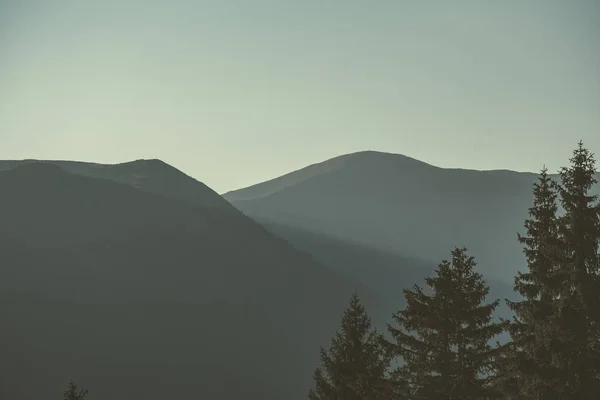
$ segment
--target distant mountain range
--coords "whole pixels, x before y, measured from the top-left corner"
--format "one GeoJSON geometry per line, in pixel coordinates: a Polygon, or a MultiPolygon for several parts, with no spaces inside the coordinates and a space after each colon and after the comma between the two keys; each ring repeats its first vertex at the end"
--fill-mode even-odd
{"type": "MultiPolygon", "coordinates": [[[[478,171],[438,168],[401,155],[372,152],[361,152],[331,159],[269,181],[220,196],[209,187],[159,160],[142,160],[114,165],[61,161],[0,161],[0,342],[9,344],[0,348],[0,398],[30,400],[60,394],[67,379],[74,379],[92,390],[94,398],[128,399],[133,398],[155,399],[196,396],[219,399],[305,399],[321,345],[328,344],[352,290],[356,290],[379,328],[404,304],[402,289],[423,281],[454,246],[467,245],[491,287],[490,299],[516,297],[511,288],[513,274],[525,264],[515,232],[522,232],[537,174],[506,171],[478,171]]],[[[511,316],[505,305],[495,315],[511,316]]]]}
{"type": "Polygon", "coordinates": [[[365,288],[313,260],[235,210],[211,190],[158,161],[143,161],[112,167],[63,163],[21,163],[15,168],[0,173],[0,361],[0,399],[28,400],[59,395],[70,378],[93,390],[94,399],[158,399],[197,396],[216,399],[304,399],[318,358],[319,346],[328,342],[353,290],[357,290],[380,323],[384,318],[380,299],[365,288]],[[67,173],[63,168],[86,175],[102,175],[110,180],[67,173]],[[166,187],[166,196],[149,192],[159,192],[166,187]],[[177,198],[191,196],[193,202],[177,198]]]}
{"type": "MultiPolygon", "coordinates": [[[[368,247],[435,263],[447,257],[451,248],[465,245],[476,258],[479,270],[489,278],[511,283],[518,269],[524,269],[524,257],[517,239],[517,232],[524,232],[523,224],[533,200],[532,186],[538,176],[533,173],[520,173],[506,170],[484,171],[439,168],[402,155],[367,151],[337,157],[247,188],[226,193],[222,196],[247,215],[260,222],[269,222],[313,232],[364,245],[368,247]]],[[[594,192],[600,193],[598,185],[594,192]]]]}

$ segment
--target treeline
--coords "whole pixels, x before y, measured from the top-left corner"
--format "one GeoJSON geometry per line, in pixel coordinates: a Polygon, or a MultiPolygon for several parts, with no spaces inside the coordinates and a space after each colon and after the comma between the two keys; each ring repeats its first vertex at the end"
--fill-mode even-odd
{"type": "Polygon", "coordinates": [[[355,293],[341,320],[341,327],[333,338],[328,349],[321,348],[321,365],[314,373],[314,388],[309,391],[309,400],[404,400],[600,400],[600,257],[598,252],[600,239],[600,206],[590,190],[596,182],[594,156],[580,142],[567,167],[560,170],[560,182],[553,181],[544,167],[533,189],[534,199],[525,224],[526,235],[517,235],[527,259],[527,271],[516,274],[514,288],[522,301],[512,302],[505,300],[514,313],[514,319],[494,321],[492,314],[500,301],[486,302],[489,288],[482,276],[474,271],[475,261],[463,247],[451,251],[451,259],[440,262],[434,276],[426,279],[427,290],[417,285],[404,291],[407,306],[393,315],[393,323],[387,325],[388,338],[373,328],[370,319],[355,293]],[[507,344],[490,344],[501,332],[508,332],[511,339],[507,344]],[[564,210],[559,215],[558,205],[564,210]]]}

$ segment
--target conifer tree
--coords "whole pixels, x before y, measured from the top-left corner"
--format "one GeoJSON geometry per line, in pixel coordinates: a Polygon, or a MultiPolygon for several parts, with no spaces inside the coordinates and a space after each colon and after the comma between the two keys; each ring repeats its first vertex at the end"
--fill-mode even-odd
{"type": "Polygon", "coordinates": [[[327,351],[322,347],[321,352],[321,366],[316,369],[314,374],[315,388],[309,391],[309,400],[373,400],[386,399],[387,385],[386,375],[389,364],[389,359],[383,345],[383,337],[372,326],[370,318],[367,314],[356,293],[354,293],[344,314],[341,321],[341,328],[332,339],[330,347],[327,351]]]}
{"type": "Polygon", "coordinates": [[[404,365],[398,371],[399,380],[405,384],[403,395],[407,398],[418,398],[430,400],[478,400],[490,398],[492,390],[489,385],[490,376],[485,376],[492,371],[495,354],[498,350],[489,346],[489,341],[502,332],[502,324],[492,321],[492,313],[499,303],[498,299],[490,304],[484,301],[490,290],[482,276],[474,271],[475,264],[474,257],[468,256],[466,248],[455,248],[452,252],[452,261],[445,260],[440,263],[435,276],[425,279],[433,293],[429,296],[418,286],[404,290],[407,306],[393,316],[399,328],[387,325],[393,341],[388,344],[394,355],[401,357],[404,365]]]}
{"type": "Polygon", "coordinates": [[[600,399],[600,279],[599,275],[600,263],[598,248],[600,237],[600,207],[597,202],[597,196],[590,195],[590,190],[596,182],[594,156],[579,142],[578,148],[574,151],[569,168],[563,168],[560,173],[561,180],[560,197],[565,213],[559,220],[559,234],[564,246],[563,253],[558,274],[562,282],[554,310],[556,335],[559,345],[553,359],[553,365],[560,370],[561,399],[570,400],[600,399]]]}
{"type": "MultiPolygon", "coordinates": [[[[524,377],[520,375],[519,368],[521,365],[516,361],[516,357],[522,354],[518,347],[514,346],[514,342],[509,342],[498,351],[494,360],[492,377],[490,381],[491,392],[489,398],[496,400],[524,400],[529,398],[523,395],[524,391],[521,385],[523,382],[524,377]]],[[[505,324],[511,321],[504,321],[505,324]]]]}
{"type": "Polygon", "coordinates": [[[84,389],[79,389],[77,384],[71,381],[70,380],[68,384],[68,388],[64,393],[64,400],[84,400],[86,395],[88,394],[88,390],[84,389]]]}
{"type": "Polygon", "coordinates": [[[501,360],[504,364],[499,377],[507,384],[512,381],[511,390],[504,386],[505,398],[534,399],[553,399],[557,392],[556,372],[550,362],[553,352],[552,345],[558,344],[552,337],[554,318],[552,318],[554,304],[562,283],[557,271],[560,260],[561,245],[558,234],[557,201],[557,185],[548,175],[545,166],[533,188],[534,199],[533,205],[529,210],[530,218],[525,221],[526,235],[518,235],[518,240],[523,245],[529,271],[523,273],[519,272],[515,278],[514,290],[520,294],[523,300],[515,302],[506,301],[516,316],[507,326],[512,339],[507,357],[501,360]]]}

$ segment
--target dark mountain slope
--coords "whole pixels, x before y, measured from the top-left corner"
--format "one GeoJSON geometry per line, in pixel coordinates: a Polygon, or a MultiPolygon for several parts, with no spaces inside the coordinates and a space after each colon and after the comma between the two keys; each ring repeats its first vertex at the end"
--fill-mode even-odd
{"type": "MultiPolygon", "coordinates": [[[[29,164],[0,174],[0,369],[0,398],[33,399],[54,396],[62,390],[67,379],[74,379],[92,390],[94,399],[153,399],[194,397],[222,399],[304,399],[318,355],[319,346],[326,343],[338,325],[339,318],[355,285],[300,253],[252,221],[236,213],[205,208],[100,179],[72,175],[51,164],[29,164]]],[[[382,305],[364,289],[358,289],[377,320],[382,305]]]]}
{"type": "Polygon", "coordinates": [[[223,196],[246,214],[256,219],[273,221],[280,224],[301,228],[416,258],[437,262],[446,256],[452,247],[465,245],[478,260],[486,277],[499,279],[509,282],[524,262],[520,246],[516,239],[516,232],[521,230],[532,200],[532,185],[536,178],[536,174],[505,171],[480,171],[438,168],[401,155],[373,152],[362,152],[336,158],[252,187],[228,193],[223,196]]]}
{"type": "MultiPolygon", "coordinates": [[[[43,163],[56,165],[71,173],[84,176],[106,179],[132,186],[147,192],[183,199],[201,206],[233,211],[233,207],[219,195],[206,185],[187,175],[173,167],[159,160],[139,160],[120,164],[110,165],[70,161],[42,161],[43,163]]],[[[22,165],[41,162],[36,160],[20,160],[18,161],[0,161],[0,170],[10,170],[22,165]]]]}

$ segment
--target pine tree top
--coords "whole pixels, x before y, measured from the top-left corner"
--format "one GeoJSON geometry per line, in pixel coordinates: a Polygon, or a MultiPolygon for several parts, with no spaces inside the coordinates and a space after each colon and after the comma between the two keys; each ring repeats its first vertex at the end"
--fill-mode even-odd
{"type": "Polygon", "coordinates": [[[309,400],[323,400],[346,399],[350,400],[379,399],[385,399],[384,394],[388,391],[386,376],[390,358],[383,346],[383,336],[373,328],[369,317],[356,292],[353,293],[341,319],[341,326],[332,339],[328,349],[321,348],[321,366],[316,369],[314,374],[315,388],[309,392],[309,400]]]}

